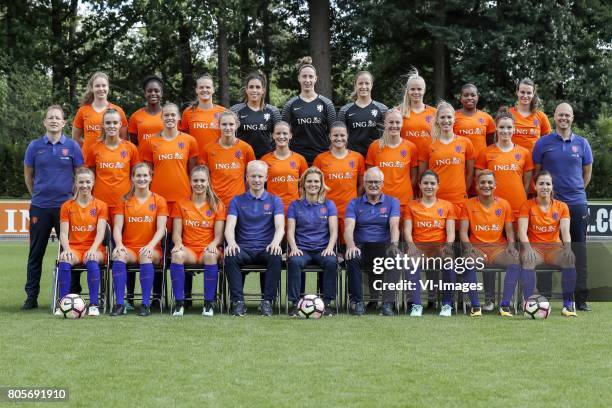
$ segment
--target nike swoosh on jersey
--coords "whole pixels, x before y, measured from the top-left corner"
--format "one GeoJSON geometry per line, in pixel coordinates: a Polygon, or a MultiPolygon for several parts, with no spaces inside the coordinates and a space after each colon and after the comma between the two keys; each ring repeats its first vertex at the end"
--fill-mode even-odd
{"type": "Polygon", "coordinates": [[[302,108],[300,107],[294,107],[293,110],[296,111],[302,108]]]}
{"type": "Polygon", "coordinates": [[[357,113],[349,113],[348,116],[350,117],[356,114],[357,113]]]}
{"type": "Polygon", "coordinates": [[[240,115],[240,119],[243,119],[248,117],[250,115],[240,115]]]}

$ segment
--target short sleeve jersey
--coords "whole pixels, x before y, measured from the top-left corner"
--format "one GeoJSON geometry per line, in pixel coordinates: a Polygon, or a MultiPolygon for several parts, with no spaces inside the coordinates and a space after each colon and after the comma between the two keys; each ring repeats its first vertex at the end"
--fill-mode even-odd
{"type": "Polygon", "coordinates": [[[508,202],[502,198],[498,197],[494,197],[494,203],[487,209],[481,202],[478,197],[469,198],[462,210],[461,220],[467,220],[469,223],[470,236],[469,237],[471,243],[502,243],[506,242],[504,231],[505,223],[512,222],[513,220],[512,210],[508,202]]]}
{"type": "Polygon", "coordinates": [[[246,167],[249,162],[255,159],[253,149],[245,142],[237,138],[234,145],[228,148],[221,146],[218,141],[208,145],[200,158],[200,162],[208,166],[211,174],[211,182],[213,189],[227,208],[232,198],[245,192],[245,179],[246,167]]]}
{"type": "Polygon", "coordinates": [[[440,178],[440,187],[438,191],[437,196],[454,204],[458,204],[464,202],[467,197],[465,176],[466,168],[466,161],[475,159],[473,146],[469,139],[459,136],[455,136],[450,143],[445,144],[438,140],[432,142],[429,148],[420,153],[419,160],[426,163],[428,168],[436,172],[440,178]]]}
{"type": "Polygon", "coordinates": [[[129,119],[128,126],[128,132],[131,134],[136,134],[137,138],[138,146],[141,146],[144,140],[147,140],[160,133],[164,127],[162,119],[162,112],[152,115],[143,107],[132,114],[129,119]]]}
{"type": "Polygon", "coordinates": [[[337,216],[337,211],[336,207],[332,201],[328,199],[323,203],[311,203],[304,199],[293,201],[290,205],[287,214],[287,219],[295,219],[295,239],[297,246],[300,250],[311,251],[321,251],[327,247],[330,238],[329,225],[329,217],[337,216]]]}
{"type": "Polygon", "coordinates": [[[291,98],[284,107],[282,113],[282,119],[290,124],[293,136],[290,142],[290,146],[291,150],[303,155],[309,164],[313,163],[316,156],[329,148],[329,139],[328,134],[332,124],[336,119],[336,113],[333,103],[326,97],[319,95],[313,100],[308,103],[298,96],[291,98]]]}
{"type": "Polygon", "coordinates": [[[299,198],[298,183],[301,175],[307,170],[308,166],[304,157],[298,153],[292,152],[288,158],[280,160],[274,155],[274,151],[264,155],[261,159],[269,165],[268,172],[267,188],[268,192],[279,197],[283,202],[286,212],[290,203],[299,198]]]}
{"type": "Polygon", "coordinates": [[[527,198],[523,182],[523,176],[525,172],[532,171],[534,167],[531,156],[527,150],[521,146],[515,145],[512,150],[505,152],[500,149],[497,145],[491,145],[486,148],[479,155],[475,163],[475,169],[488,169],[494,172],[497,186],[495,192],[496,195],[508,201],[512,208],[514,215],[517,216],[520,208],[527,198]]]}
{"type": "Polygon", "coordinates": [[[446,224],[448,220],[454,220],[457,218],[454,210],[454,206],[448,201],[437,199],[433,206],[429,207],[425,206],[420,200],[414,200],[409,203],[404,212],[403,219],[412,221],[412,238],[415,243],[442,243],[447,241],[446,228],[446,224]]]}
{"type": "Polygon", "coordinates": [[[94,241],[97,233],[97,224],[99,219],[103,219],[107,221],[109,216],[107,205],[99,199],[93,198],[86,207],[82,207],[76,200],[70,199],[63,204],[60,211],[60,222],[69,222],[69,234],[68,239],[71,247],[80,250],[86,250],[90,248],[94,241]]]}
{"type": "Polygon", "coordinates": [[[275,223],[274,218],[278,215],[284,215],[284,209],[281,199],[265,191],[261,196],[257,198],[253,196],[248,191],[243,194],[236,196],[231,200],[227,216],[231,215],[236,216],[237,220],[235,230],[235,234],[236,242],[240,248],[255,251],[263,251],[271,242],[275,233],[275,223]]]}
{"type": "Polygon", "coordinates": [[[264,154],[271,152],[273,149],[273,142],[272,135],[275,124],[281,120],[280,112],[274,105],[266,104],[262,110],[254,111],[245,102],[231,106],[231,110],[237,114],[239,118],[240,126],[237,131],[237,137],[250,145],[253,149],[257,159],[261,158],[264,154]]]}
{"type": "Polygon", "coordinates": [[[127,201],[123,200],[115,210],[115,214],[124,216],[122,239],[124,246],[135,249],[141,248],[149,243],[157,230],[157,216],[169,216],[168,209],[166,200],[160,195],[152,192],[149,197],[142,203],[134,196],[130,197],[127,201]]]}
{"type": "Polygon", "coordinates": [[[216,221],[225,221],[226,217],[226,207],[220,202],[215,212],[206,202],[199,209],[192,200],[185,199],[179,201],[173,207],[170,216],[173,218],[181,218],[182,224],[182,241],[185,246],[197,250],[201,250],[207,247],[214,239],[214,229],[216,221]]]}
{"type": "Polygon", "coordinates": [[[384,116],[388,109],[383,103],[373,101],[365,107],[360,107],[354,102],[349,103],[341,108],[338,114],[338,120],[346,124],[348,131],[348,148],[365,156],[370,144],[381,137],[384,126],[384,116]]]}
{"type": "Polygon", "coordinates": [[[179,129],[193,136],[197,142],[198,148],[198,154],[201,158],[206,145],[217,140],[221,134],[218,123],[220,114],[226,110],[223,106],[218,105],[214,105],[211,109],[204,110],[199,107],[194,108],[190,106],[184,110],[180,123],[179,129]]]}
{"type": "Polygon", "coordinates": [[[191,190],[188,173],[188,164],[190,159],[198,156],[197,144],[194,138],[187,134],[180,132],[172,141],[159,136],[146,140],[141,150],[141,160],[153,163],[154,174],[150,190],[161,195],[169,202],[175,202],[190,196],[191,190]]]}
{"type": "Polygon", "coordinates": [[[356,152],[350,150],[344,158],[339,159],[334,156],[328,151],[318,155],[315,159],[313,165],[321,170],[324,175],[325,184],[329,189],[326,196],[335,203],[338,211],[338,217],[344,220],[346,207],[351,200],[357,197],[358,192],[357,190],[358,178],[363,177],[365,170],[365,162],[363,156],[356,152]]]}
{"type": "Polygon", "coordinates": [[[560,237],[560,230],[559,228],[561,219],[566,218],[570,218],[568,205],[558,200],[552,200],[551,204],[546,212],[541,210],[537,203],[536,198],[528,200],[524,203],[519,212],[519,218],[528,218],[528,230],[527,234],[530,242],[561,242],[560,237]]]}
{"type": "Polygon", "coordinates": [[[93,191],[94,196],[103,201],[111,208],[116,207],[122,199],[120,198],[129,192],[131,185],[130,177],[131,173],[131,167],[138,163],[139,159],[137,148],[130,142],[125,140],[121,140],[118,146],[113,149],[109,148],[104,142],[100,141],[94,144],[91,148],[86,163],[87,167],[95,168],[96,180],[93,191]]]}
{"type": "Polygon", "coordinates": [[[411,169],[418,166],[418,158],[417,147],[411,142],[403,139],[398,146],[394,147],[385,146],[381,148],[379,140],[374,142],[369,147],[366,159],[366,165],[369,167],[378,166],[384,175],[384,179],[383,192],[388,195],[399,198],[401,205],[407,205],[413,198],[413,194],[411,178],[411,169]]]}
{"type": "Polygon", "coordinates": [[[433,126],[437,110],[435,108],[426,105],[424,110],[422,112],[418,113],[411,111],[409,117],[403,117],[401,133],[402,138],[411,141],[417,148],[419,154],[427,148],[431,142],[433,131],[433,126]]]}
{"type": "Polygon", "coordinates": [[[531,153],[535,143],[540,137],[551,133],[552,129],[548,118],[544,112],[540,111],[524,116],[519,113],[515,107],[509,109],[515,120],[515,130],[512,139],[514,143],[527,149],[531,153]]]}
{"type": "Polygon", "coordinates": [[[84,105],[79,108],[73,120],[73,126],[83,130],[84,143],[83,144],[82,149],[84,157],[86,158],[90,147],[101,137],[103,116],[107,109],[113,109],[118,111],[121,117],[122,127],[128,127],[128,122],[126,116],[122,108],[109,102],[108,107],[99,112],[95,110],[91,104],[84,105]]]}
{"type": "Polygon", "coordinates": [[[492,117],[487,113],[478,109],[474,114],[470,116],[463,114],[461,110],[455,112],[455,122],[453,130],[456,135],[466,137],[472,142],[476,156],[487,147],[486,140],[487,134],[493,134],[496,130],[496,126],[492,117]]]}
{"type": "Polygon", "coordinates": [[[370,243],[386,243],[390,242],[390,219],[393,217],[400,217],[400,203],[398,199],[394,197],[381,193],[380,200],[375,204],[369,202],[365,194],[350,201],[346,210],[346,219],[350,218],[355,219],[354,240],[357,244],[370,243]]]}

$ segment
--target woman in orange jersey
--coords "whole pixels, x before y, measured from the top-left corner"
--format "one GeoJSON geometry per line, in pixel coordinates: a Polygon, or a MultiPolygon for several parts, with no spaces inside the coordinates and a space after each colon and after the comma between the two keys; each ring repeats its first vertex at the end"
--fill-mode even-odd
{"type": "MultiPolygon", "coordinates": [[[[468,199],[461,215],[460,238],[464,248],[464,258],[474,260],[478,264],[496,265],[506,267],[506,281],[511,280],[520,273],[518,253],[515,246],[514,230],[512,225],[513,217],[510,205],[505,199],[494,195],[497,186],[496,177],[493,171],[486,169],[480,172],[476,179],[478,196],[468,199]]],[[[484,310],[490,311],[494,310],[495,290],[495,274],[485,274],[483,278],[485,297],[484,310]]],[[[479,306],[478,297],[472,300],[471,316],[478,316],[482,313],[479,306]]],[[[475,276],[475,271],[468,271],[469,274],[475,276]]],[[[504,291],[508,290],[504,286],[504,291]]]]}
{"type": "Polygon", "coordinates": [[[188,133],[196,139],[198,147],[198,153],[201,158],[206,145],[217,140],[221,134],[218,124],[220,114],[225,111],[224,107],[213,103],[213,97],[215,90],[212,76],[205,74],[196,80],[196,88],[197,100],[184,110],[180,123],[180,130],[188,133]]]}
{"type": "Polygon", "coordinates": [[[537,90],[534,81],[528,78],[525,78],[518,83],[516,91],[517,101],[516,105],[509,109],[515,120],[515,127],[513,139],[514,143],[527,149],[531,155],[536,140],[542,136],[549,134],[552,130],[549,120],[545,113],[539,109],[540,101],[537,94],[537,90]]]}
{"type": "Polygon", "coordinates": [[[432,142],[425,150],[419,152],[419,171],[423,172],[427,169],[433,169],[440,177],[440,188],[438,193],[439,197],[451,202],[455,207],[455,213],[460,215],[462,206],[467,199],[467,193],[473,180],[474,172],[474,149],[470,140],[464,137],[455,135],[453,130],[455,115],[454,107],[443,101],[438,104],[434,122],[434,128],[432,142]]]}
{"type": "MultiPolygon", "coordinates": [[[[576,313],[573,304],[573,296],[576,280],[575,258],[571,247],[570,224],[569,210],[567,204],[553,198],[553,185],[551,173],[543,169],[535,178],[536,197],[525,202],[519,211],[518,232],[521,247],[522,269],[520,279],[522,284],[524,299],[529,298],[533,293],[536,281],[535,267],[544,263],[560,267],[562,274],[561,283],[563,295],[563,306],[561,314],[566,317],[575,317],[576,313]]],[[[513,289],[516,282],[512,284],[513,289]]]]}
{"type": "Polygon", "coordinates": [[[289,143],[292,137],[290,127],[288,123],[283,121],[278,121],[274,127],[272,136],[276,146],[275,150],[265,155],[260,159],[268,164],[268,170],[267,191],[277,196],[283,201],[285,212],[286,213],[290,203],[299,198],[298,185],[300,177],[308,168],[307,162],[303,156],[289,149],[289,143]]]}
{"type": "Polygon", "coordinates": [[[128,123],[124,111],[118,106],[113,104],[108,101],[109,86],[109,80],[107,75],[101,72],[97,72],[92,75],[87,84],[85,93],[81,99],[81,105],[77,112],[73,121],[72,138],[82,145],[83,156],[86,160],[90,146],[98,140],[102,130],[102,118],[103,114],[107,109],[111,108],[119,112],[122,126],[120,130],[120,136],[123,140],[127,138],[127,127],[128,123]]]}
{"type": "Polygon", "coordinates": [[[345,212],[347,206],[350,201],[363,193],[363,177],[365,170],[365,162],[363,157],[360,153],[347,149],[348,137],[348,131],[345,123],[337,121],[332,124],[330,131],[330,138],[331,144],[328,152],[321,153],[314,160],[313,166],[318,168],[323,172],[325,183],[329,190],[327,192],[327,198],[333,201],[337,208],[338,216],[338,228],[340,241],[343,242],[345,212]]]}
{"type": "Polygon", "coordinates": [[[114,244],[112,272],[116,301],[111,316],[118,316],[126,313],[124,302],[126,279],[126,263],[140,263],[140,281],[142,292],[142,304],[139,315],[147,317],[150,313],[150,299],[153,282],[154,269],[152,264],[158,264],[162,258],[161,241],[165,234],[165,228],[168,215],[168,209],[166,201],[162,196],[152,192],[150,188],[153,172],[148,164],[141,162],[132,167],[132,187],[115,211],[113,231],[114,244]]]}
{"type": "Polygon", "coordinates": [[[244,178],[247,164],[250,161],[255,160],[254,152],[250,145],[236,137],[236,133],[240,123],[236,114],[231,111],[225,111],[219,116],[217,125],[221,132],[221,137],[216,141],[207,145],[200,159],[200,163],[208,166],[210,171],[212,187],[227,209],[232,198],[245,192],[245,182],[244,178]]]}
{"type": "Polygon", "coordinates": [[[527,198],[527,193],[531,182],[534,166],[532,157],[528,150],[513,143],[514,125],[514,117],[507,110],[501,108],[496,117],[497,140],[495,144],[487,147],[478,155],[475,164],[477,177],[485,168],[494,172],[497,186],[496,195],[508,201],[512,208],[515,220],[518,215],[518,211],[527,198]]]}
{"type": "Polygon", "coordinates": [[[212,317],[218,277],[218,268],[217,264],[220,253],[219,247],[223,240],[223,234],[226,215],[225,207],[211,188],[209,169],[205,166],[199,165],[192,169],[190,178],[192,191],[191,198],[179,201],[174,207],[171,214],[173,221],[173,244],[170,272],[173,292],[177,303],[173,316],[182,316],[184,312],[184,289],[185,279],[184,264],[203,264],[205,302],[202,315],[212,317]]]}
{"type": "Polygon", "coordinates": [[[385,115],[385,126],[382,137],[370,145],[366,158],[366,167],[379,167],[383,173],[385,182],[383,188],[383,192],[399,199],[401,207],[401,214],[405,213],[407,204],[412,200],[417,175],[418,159],[417,147],[411,141],[401,139],[400,133],[402,126],[402,116],[399,110],[391,109],[385,115]]]}
{"type": "MultiPolygon", "coordinates": [[[[404,239],[407,244],[407,255],[422,262],[430,263],[436,258],[439,262],[441,257],[453,257],[453,251],[452,244],[455,239],[455,223],[456,217],[453,205],[447,201],[437,198],[437,192],[439,188],[439,177],[434,171],[428,170],[420,175],[419,185],[421,192],[421,199],[412,200],[405,209],[402,215],[405,221],[403,227],[404,239]]],[[[421,288],[420,279],[420,270],[423,269],[423,264],[414,270],[407,271],[409,281],[413,284],[411,292],[413,305],[410,313],[411,317],[421,317],[423,312],[420,295],[421,288]]],[[[444,291],[443,305],[439,316],[451,317],[452,309],[452,291],[444,291]]],[[[452,282],[456,280],[455,271],[444,269],[444,282],[452,282]]]]}
{"type": "Polygon", "coordinates": [[[162,109],[161,105],[163,94],[164,82],[158,77],[153,75],[147,77],[143,82],[143,89],[146,102],[145,107],[139,109],[130,116],[128,126],[128,130],[131,141],[140,147],[144,140],[149,139],[163,130],[162,109]]]}
{"type": "Polygon", "coordinates": [[[253,72],[246,76],[243,91],[243,102],[232,106],[230,109],[238,115],[240,120],[240,126],[237,132],[237,137],[251,145],[255,153],[256,158],[259,159],[265,154],[273,151],[273,143],[272,134],[275,124],[281,120],[281,116],[279,110],[274,106],[266,103],[266,97],[267,81],[265,75],[259,72],[253,72]]]}
{"type": "Polygon", "coordinates": [[[431,142],[433,131],[433,125],[436,109],[423,103],[423,99],[426,89],[426,85],[424,80],[415,68],[409,74],[404,91],[403,100],[399,107],[403,119],[401,130],[401,137],[410,141],[416,145],[419,154],[427,148],[431,142]]]}
{"type": "Polygon", "coordinates": [[[153,192],[158,193],[166,199],[170,209],[175,202],[190,197],[191,191],[188,173],[198,163],[198,153],[196,140],[192,136],[179,131],[177,127],[180,113],[178,106],[172,103],[166,103],[161,111],[164,124],[164,128],[159,135],[145,141],[141,149],[141,159],[149,164],[154,172],[151,188],[153,192]]]}
{"type": "Polygon", "coordinates": [[[113,214],[115,208],[120,202],[122,198],[130,189],[130,179],[131,169],[139,160],[137,149],[131,142],[120,138],[121,118],[119,112],[113,109],[108,109],[104,114],[102,120],[102,130],[100,138],[91,148],[85,164],[95,172],[97,179],[93,192],[95,197],[103,201],[108,205],[109,213],[113,214]]]}
{"type": "MultiPolygon", "coordinates": [[[[487,113],[478,109],[479,94],[475,85],[467,83],[461,89],[460,101],[463,107],[456,111],[455,116],[454,133],[459,136],[467,137],[473,144],[476,158],[479,153],[494,142],[495,130],[495,123],[492,117],[487,113]]],[[[478,195],[474,181],[470,190],[468,190],[468,195],[473,196],[478,195]]]]}
{"type": "Polygon", "coordinates": [[[95,181],[94,173],[90,169],[82,167],[76,170],[74,187],[75,195],[73,199],[67,201],[62,205],[60,215],[60,241],[62,249],[58,266],[58,286],[60,299],[69,294],[71,283],[71,271],[73,264],[86,263],[90,303],[88,310],[88,316],[99,316],[98,298],[100,283],[100,271],[99,264],[105,261],[105,251],[102,244],[106,230],[106,225],[108,218],[108,209],[104,202],[93,197],[92,192],[95,181]]]}

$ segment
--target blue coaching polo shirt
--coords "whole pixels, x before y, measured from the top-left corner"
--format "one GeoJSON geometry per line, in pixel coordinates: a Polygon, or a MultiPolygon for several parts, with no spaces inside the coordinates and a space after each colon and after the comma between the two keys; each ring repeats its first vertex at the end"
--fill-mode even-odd
{"type": "Polygon", "coordinates": [[[345,218],[351,218],[355,219],[354,241],[359,244],[366,243],[386,243],[390,242],[390,232],[389,223],[390,217],[400,217],[400,203],[398,199],[394,197],[382,194],[378,203],[372,205],[367,199],[365,194],[350,201],[346,209],[345,218]]]}
{"type": "Polygon", "coordinates": [[[25,153],[24,165],[34,169],[34,179],[31,205],[42,208],[58,208],[72,196],[74,169],[83,165],[83,158],[80,146],[72,139],[62,135],[57,143],[52,144],[46,134],[30,143],[25,153]]]}
{"type": "Polygon", "coordinates": [[[294,201],[288,206],[287,218],[294,219],[296,223],[295,234],[296,243],[298,248],[303,251],[321,251],[326,248],[330,238],[329,225],[329,216],[337,216],[337,209],[333,201],[327,200],[323,203],[311,203],[304,199],[294,201]]]}
{"type": "Polygon", "coordinates": [[[271,242],[275,234],[274,216],[279,215],[284,215],[284,206],[280,198],[265,191],[259,198],[255,198],[248,190],[247,192],[234,197],[230,203],[228,215],[233,215],[237,217],[235,233],[236,243],[243,249],[254,251],[263,251],[271,242]]]}
{"type": "Polygon", "coordinates": [[[582,176],[583,172],[582,166],[592,164],[593,160],[591,148],[586,139],[573,133],[566,142],[560,135],[555,132],[538,139],[534,146],[532,157],[535,164],[540,164],[543,169],[547,170],[552,174],[553,180],[553,188],[556,198],[570,205],[577,204],[587,204],[587,200],[582,176]]]}

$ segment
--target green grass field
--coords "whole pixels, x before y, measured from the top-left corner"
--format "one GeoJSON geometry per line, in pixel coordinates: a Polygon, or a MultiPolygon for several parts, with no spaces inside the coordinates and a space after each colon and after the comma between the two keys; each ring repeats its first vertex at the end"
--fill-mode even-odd
{"type": "Polygon", "coordinates": [[[462,315],[445,319],[430,314],[418,320],[405,317],[385,318],[374,315],[357,318],[343,314],[318,321],[291,320],[283,315],[265,319],[255,314],[255,304],[249,306],[251,314],[243,318],[216,315],[212,320],[201,317],[199,306],[181,319],[155,314],[148,318],[129,315],[122,318],[99,317],[72,321],[54,318],[49,311],[51,274],[56,245],[50,246],[44,269],[39,310],[23,313],[19,308],[25,297],[23,290],[27,249],[25,243],[0,243],[0,345],[0,386],[48,386],[69,387],[69,406],[280,406],[374,406],[378,407],[443,406],[498,407],[527,405],[565,407],[612,406],[612,303],[592,303],[593,312],[571,320],[559,316],[560,304],[554,303],[552,316],[547,321],[530,321],[518,316],[505,321],[492,314],[476,320],[462,315]]]}

